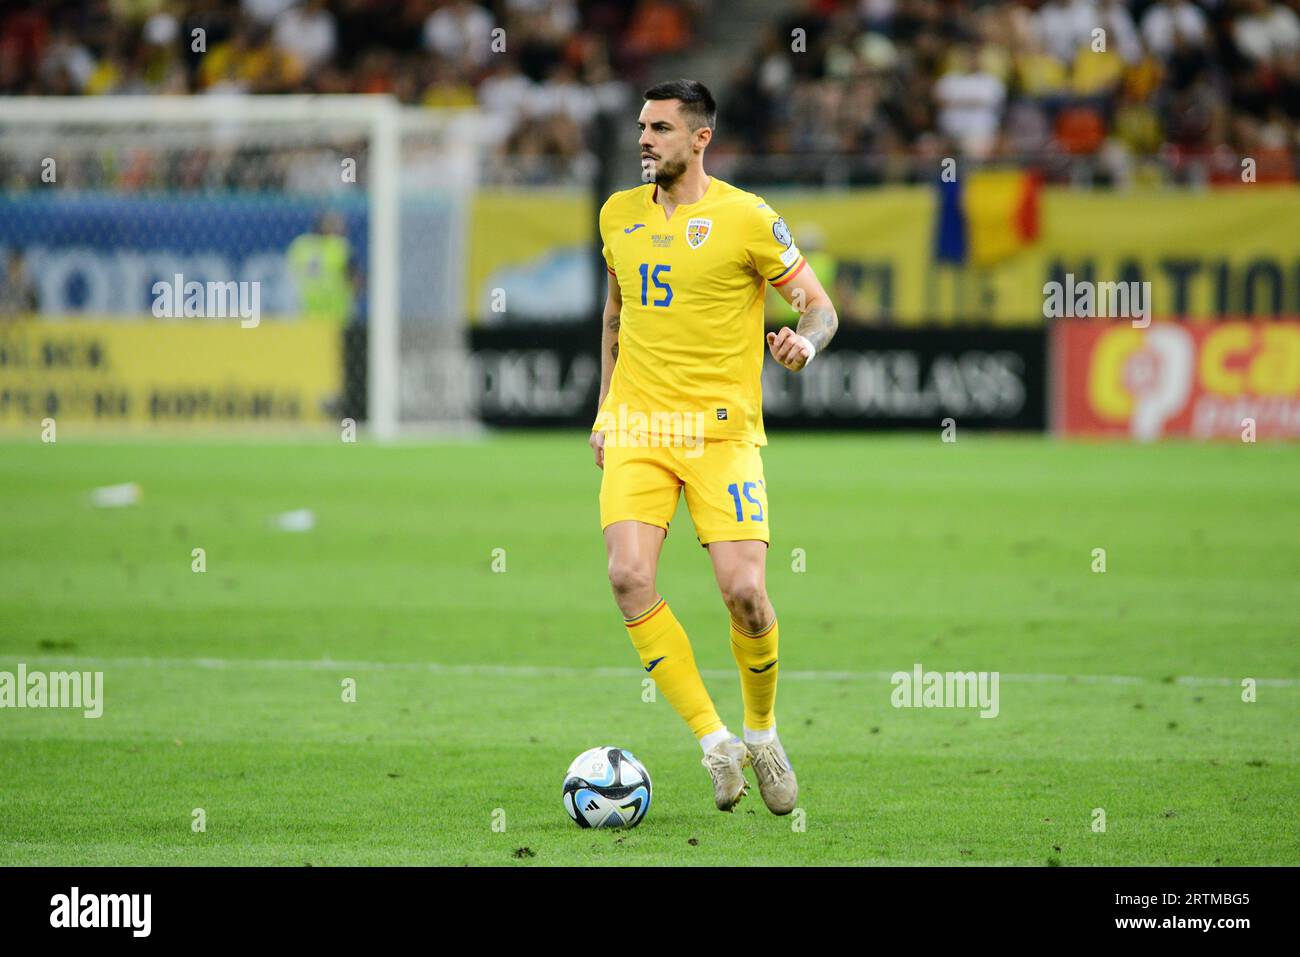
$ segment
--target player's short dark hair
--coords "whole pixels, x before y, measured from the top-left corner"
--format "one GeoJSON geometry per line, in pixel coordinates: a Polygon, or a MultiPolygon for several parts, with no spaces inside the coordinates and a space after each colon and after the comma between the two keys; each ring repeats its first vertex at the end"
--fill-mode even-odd
{"type": "Polygon", "coordinates": [[[692,131],[706,126],[716,130],[717,108],[714,97],[706,86],[695,80],[680,79],[660,83],[646,90],[643,97],[647,100],[665,100],[676,99],[681,102],[680,111],[688,121],[692,131]]]}

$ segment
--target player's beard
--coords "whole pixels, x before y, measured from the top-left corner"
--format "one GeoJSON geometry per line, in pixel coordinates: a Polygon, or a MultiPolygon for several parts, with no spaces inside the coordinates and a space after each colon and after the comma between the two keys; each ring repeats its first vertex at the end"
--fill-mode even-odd
{"type": "Polygon", "coordinates": [[[654,176],[652,181],[668,190],[684,175],[687,165],[685,160],[662,157],[656,160],[651,160],[654,176]]]}

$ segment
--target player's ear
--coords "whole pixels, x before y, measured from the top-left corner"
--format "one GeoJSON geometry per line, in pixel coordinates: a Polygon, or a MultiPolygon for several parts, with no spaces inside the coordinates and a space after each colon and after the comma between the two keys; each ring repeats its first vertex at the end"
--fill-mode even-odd
{"type": "Polygon", "coordinates": [[[708,146],[711,141],[713,129],[709,127],[700,127],[695,132],[695,150],[700,153],[708,146]]]}

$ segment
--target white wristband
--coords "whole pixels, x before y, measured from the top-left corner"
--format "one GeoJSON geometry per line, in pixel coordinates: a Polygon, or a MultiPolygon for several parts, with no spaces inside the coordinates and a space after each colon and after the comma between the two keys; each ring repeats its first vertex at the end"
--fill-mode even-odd
{"type": "Polygon", "coordinates": [[[817,352],[815,345],[809,341],[808,344],[811,351],[804,365],[810,364],[817,352]]]}

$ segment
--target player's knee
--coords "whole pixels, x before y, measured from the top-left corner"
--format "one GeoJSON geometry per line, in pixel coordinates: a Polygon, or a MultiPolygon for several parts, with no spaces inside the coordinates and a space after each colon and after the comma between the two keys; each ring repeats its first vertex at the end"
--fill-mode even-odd
{"type": "Polygon", "coordinates": [[[654,589],[654,576],[650,568],[641,563],[611,559],[608,568],[609,579],[615,595],[617,599],[641,597],[654,589]]]}
{"type": "Polygon", "coordinates": [[[724,600],[733,618],[741,624],[751,627],[761,627],[765,622],[760,620],[766,616],[767,597],[764,585],[760,577],[756,575],[736,575],[727,581],[722,590],[724,600]]]}

